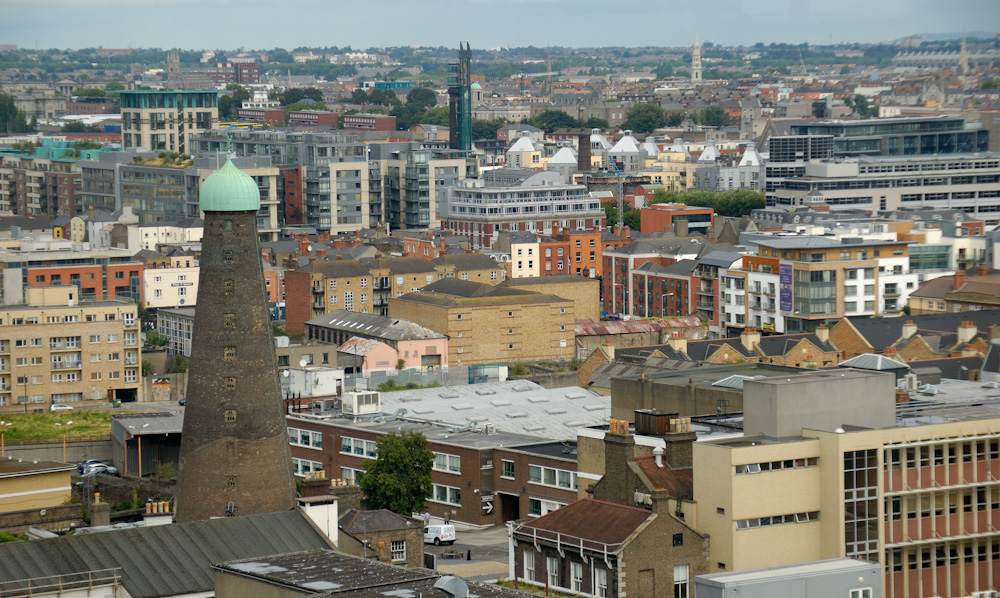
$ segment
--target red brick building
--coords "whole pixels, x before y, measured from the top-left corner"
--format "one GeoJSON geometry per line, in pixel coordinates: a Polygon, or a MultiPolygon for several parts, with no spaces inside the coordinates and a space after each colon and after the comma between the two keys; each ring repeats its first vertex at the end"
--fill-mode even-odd
{"type": "Polygon", "coordinates": [[[396,118],[392,116],[373,114],[355,114],[353,115],[345,115],[344,118],[343,129],[356,129],[378,131],[396,131],[396,118]]]}
{"type": "MultiPolygon", "coordinates": [[[[289,126],[314,126],[338,128],[339,114],[326,111],[300,110],[289,112],[288,119],[289,126]]],[[[394,123],[395,117],[392,117],[394,123]]]]}
{"type": "Polygon", "coordinates": [[[641,231],[644,236],[656,232],[660,232],[673,227],[675,221],[686,221],[688,230],[692,232],[699,231],[709,233],[714,225],[714,210],[710,208],[697,207],[680,204],[654,204],[641,209],[641,231]]]}
{"type": "Polygon", "coordinates": [[[283,126],[285,122],[284,117],[284,111],[280,109],[252,108],[240,108],[238,111],[238,117],[241,122],[246,122],[270,125],[283,126]]]}

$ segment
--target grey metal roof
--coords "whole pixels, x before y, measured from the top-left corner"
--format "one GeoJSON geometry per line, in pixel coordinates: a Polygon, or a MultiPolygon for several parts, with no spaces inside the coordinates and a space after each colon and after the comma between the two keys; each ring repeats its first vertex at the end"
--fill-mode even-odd
{"type": "Polygon", "coordinates": [[[733,263],[740,259],[742,255],[737,253],[725,251],[712,251],[697,260],[699,264],[702,264],[727,268],[731,267],[733,263]]]}
{"type": "Polygon", "coordinates": [[[736,374],[735,374],[712,383],[712,386],[742,390],[744,386],[744,382],[747,380],[753,380],[764,376],[747,376],[736,374]]]}
{"type": "Polygon", "coordinates": [[[578,428],[604,424],[611,405],[609,397],[578,387],[548,389],[526,379],[480,384],[390,392],[381,394],[381,407],[383,412],[392,413],[399,409],[408,410],[407,418],[463,426],[467,424],[481,425],[490,422],[497,430],[540,437],[550,440],[575,440],[578,428]]]}
{"type": "Polygon", "coordinates": [[[397,340],[410,340],[436,338],[441,338],[445,336],[411,321],[402,319],[342,310],[336,310],[305,322],[308,325],[337,330],[346,331],[359,336],[397,340]]]}
{"type": "Polygon", "coordinates": [[[112,419],[113,425],[117,425],[132,436],[137,436],[155,434],[181,433],[183,425],[184,412],[179,412],[139,413],[114,415],[112,419]]]}
{"type": "Polygon", "coordinates": [[[154,598],[214,591],[214,577],[211,567],[214,563],[308,550],[328,549],[329,545],[300,512],[292,510],[285,512],[148,527],[107,531],[103,533],[82,534],[34,541],[0,543],[0,579],[7,581],[4,589],[15,589],[13,581],[121,567],[123,586],[132,598],[154,598]]]}
{"type": "Polygon", "coordinates": [[[910,369],[909,365],[882,355],[866,353],[840,363],[839,367],[881,371],[901,369],[910,369]]]}

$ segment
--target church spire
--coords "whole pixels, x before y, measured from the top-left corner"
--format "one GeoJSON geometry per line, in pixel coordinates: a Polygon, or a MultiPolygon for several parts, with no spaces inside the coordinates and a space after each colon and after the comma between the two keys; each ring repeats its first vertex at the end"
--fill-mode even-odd
{"type": "Polygon", "coordinates": [[[691,53],[692,60],[691,69],[691,83],[700,83],[702,79],[701,51],[697,33],[696,31],[694,42],[691,53]]]}

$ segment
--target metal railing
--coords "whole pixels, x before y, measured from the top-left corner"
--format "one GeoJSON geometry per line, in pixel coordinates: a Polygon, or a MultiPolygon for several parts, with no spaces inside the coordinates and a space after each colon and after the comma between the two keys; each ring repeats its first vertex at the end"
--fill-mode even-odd
{"type": "Polygon", "coordinates": [[[83,572],[7,581],[0,582],[0,597],[31,596],[43,594],[60,594],[66,591],[85,588],[89,590],[103,586],[112,586],[116,588],[121,584],[122,574],[120,567],[83,572]]]}

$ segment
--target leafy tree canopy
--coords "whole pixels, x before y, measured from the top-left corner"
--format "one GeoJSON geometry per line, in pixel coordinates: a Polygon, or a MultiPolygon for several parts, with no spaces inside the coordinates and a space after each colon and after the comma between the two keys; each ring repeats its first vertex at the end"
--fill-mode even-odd
{"type": "Polygon", "coordinates": [[[735,189],[730,191],[720,192],[705,190],[691,190],[681,193],[673,191],[656,190],[649,203],[682,203],[687,205],[712,208],[718,215],[728,217],[739,217],[750,214],[754,209],[761,209],[765,207],[765,200],[762,194],[751,189],[735,189]]]}
{"type": "Polygon", "coordinates": [[[660,106],[649,103],[638,103],[630,108],[626,114],[626,120],[621,127],[625,130],[631,130],[636,133],[643,133],[647,134],[658,128],[666,126],[666,118],[663,110],[660,106]]]}
{"type": "Polygon", "coordinates": [[[371,509],[385,508],[400,514],[408,516],[423,510],[425,500],[432,495],[433,487],[431,473],[434,461],[434,454],[428,447],[427,439],[420,433],[407,431],[380,436],[377,441],[377,457],[374,462],[370,462],[366,471],[358,474],[358,481],[362,490],[368,498],[371,509]]]}
{"type": "Polygon", "coordinates": [[[314,88],[291,88],[278,96],[282,104],[287,105],[295,104],[305,99],[311,99],[319,103],[323,103],[323,95],[321,90],[314,88]]]}
{"type": "Polygon", "coordinates": [[[34,127],[34,119],[29,123],[24,112],[17,109],[14,103],[14,99],[12,95],[0,93],[0,133],[26,133],[32,131],[34,127]]]}

